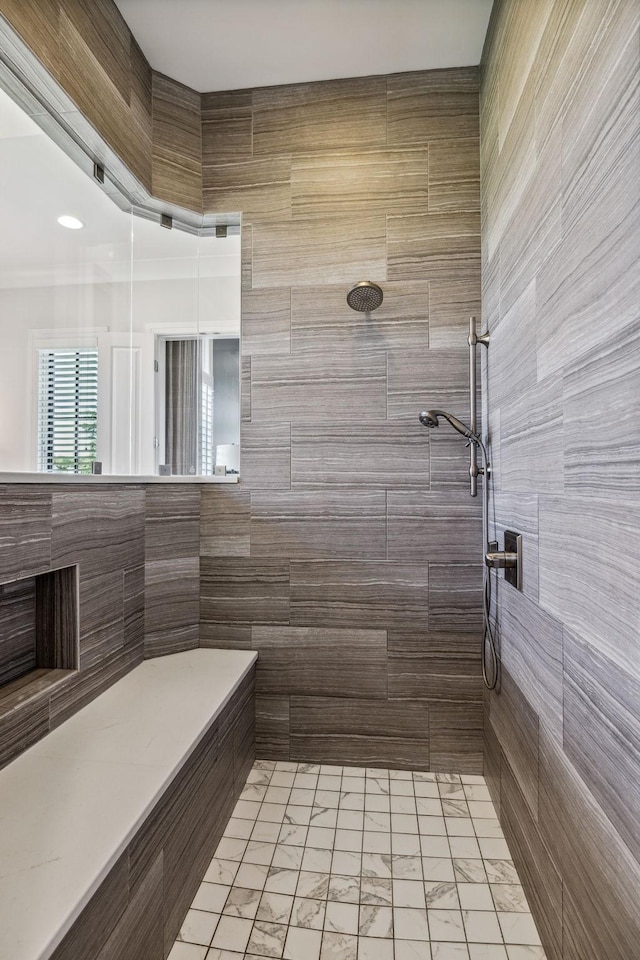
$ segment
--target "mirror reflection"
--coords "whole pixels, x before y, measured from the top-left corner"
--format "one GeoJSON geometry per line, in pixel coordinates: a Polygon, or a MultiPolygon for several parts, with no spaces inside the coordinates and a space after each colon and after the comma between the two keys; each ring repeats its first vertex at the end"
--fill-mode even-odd
{"type": "Polygon", "coordinates": [[[239,472],[240,236],[197,235],[135,216],[107,179],[103,187],[77,165],[7,95],[0,90],[0,208],[3,226],[0,242],[0,471],[78,474],[201,476],[239,472]]]}

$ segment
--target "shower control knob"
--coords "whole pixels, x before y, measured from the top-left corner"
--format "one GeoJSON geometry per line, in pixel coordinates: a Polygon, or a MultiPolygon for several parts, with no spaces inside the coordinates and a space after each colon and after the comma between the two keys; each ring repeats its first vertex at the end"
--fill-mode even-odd
{"type": "Polygon", "coordinates": [[[485,554],[485,561],[487,566],[491,568],[504,569],[517,566],[518,560],[518,554],[513,552],[503,551],[490,551],[485,554]]]}

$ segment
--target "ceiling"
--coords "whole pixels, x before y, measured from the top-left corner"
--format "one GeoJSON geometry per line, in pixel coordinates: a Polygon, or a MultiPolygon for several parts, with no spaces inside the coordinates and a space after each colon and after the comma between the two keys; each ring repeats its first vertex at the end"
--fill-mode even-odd
{"type": "Polygon", "coordinates": [[[115,0],[152,67],[200,92],[215,91],[479,64],[493,0],[115,0]]]}

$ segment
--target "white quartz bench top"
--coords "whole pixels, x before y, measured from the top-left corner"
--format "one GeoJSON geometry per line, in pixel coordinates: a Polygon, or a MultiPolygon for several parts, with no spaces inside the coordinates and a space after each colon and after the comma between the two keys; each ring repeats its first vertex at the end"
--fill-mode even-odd
{"type": "Polygon", "coordinates": [[[197,649],[146,661],[0,771],[0,960],[45,960],[49,958],[168,785],[258,658],[252,651],[197,649]]]}

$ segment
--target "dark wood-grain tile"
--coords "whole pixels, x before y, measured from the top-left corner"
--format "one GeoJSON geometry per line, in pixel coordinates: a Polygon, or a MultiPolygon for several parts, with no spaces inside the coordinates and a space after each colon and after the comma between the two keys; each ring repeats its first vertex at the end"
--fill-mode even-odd
{"type": "Polygon", "coordinates": [[[387,126],[389,144],[410,143],[418,141],[449,140],[456,138],[477,138],[479,134],[479,72],[477,66],[399,74],[387,78],[388,121],[387,126]]]}
{"type": "Polygon", "coordinates": [[[386,81],[384,77],[370,77],[258,89],[253,92],[253,148],[255,156],[324,152],[332,150],[362,149],[368,146],[385,146],[387,126],[386,81]]]}
{"type": "Polygon", "coordinates": [[[427,624],[429,613],[429,576],[426,564],[420,563],[375,561],[292,561],[291,566],[291,624],[302,626],[322,626],[389,629],[394,628],[420,631],[427,624]]]}
{"type": "MultiPolygon", "coordinates": [[[[479,504],[469,497],[468,491],[454,488],[446,491],[402,490],[395,491],[390,489],[387,496],[387,518],[388,524],[387,539],[388,559],[406,559],[439,562],[445,545],[447,560],[457,563],[472,563],[478,560],[482,552],[481,518],[479,504]]],[[[412,432],[419,436],[415,427],[411,427],[412,432]]]]}
{"type": "Polygon", "coordinates": [[[429,442],[427,434],[410,424],[396,423],[380,420],[360,424],[319,422],[293,425],[291,432],[291,482],[294,487],[314,488],[318,487],[338,489],[342,487],[376,488],[387,489],[397,487],[424,487],[429,482],[429,442]]]}
{"type": "Polygon", "coordinates": [[[390,699],[407,700],[449,700],[482,702],[482,679],[480,657],[481,638],[479,634],[469,633],[445,633],[431,632],[410,633],[391,630],[388,634],[388,695],[390,699]]]}
{"type": "Polygon", "coordinates": [[[251,493],[244,489],[244,482],[242,487],[219,485],[202,486],[200,520],[200,556],[250,556],[251,493]]]}
{"type": "Polygon", "coordinates": [[[337,698],[292,697],[290,704],[290,759],[305,759],[312,762],[341,763],[349,762],[364,766],[379,766],[389,764],[392,760],[399,768],[429,769],[429,708],[425,702],[406,702],[337,698]]]}
{"type": "Polygon", "coordinates": [[[384,559],[386,552],[385,496],[383,491],[371,490],[365,487],[358,490],[341,489],[320,491],[291,490],[287,491],[253,492],[251,500],[251,556],[299,559],[384,559]]]}
{"type": "Polygon", "coordinates": [[[289,624],[289,561],[246,558],[227,558],[201,557],[201,582],[200,615],[206,629],[208,623],[237,625],[250,624],[289,624]]]}
{"type": "Polygon", "coordinates": [[[386,631],[256,626],[252,628],[252,649],[257,650],[259,655],[256,678],[261,694],[265,696],[286,696],[342,697],[387,700],[387,640],[386,631]]]}

